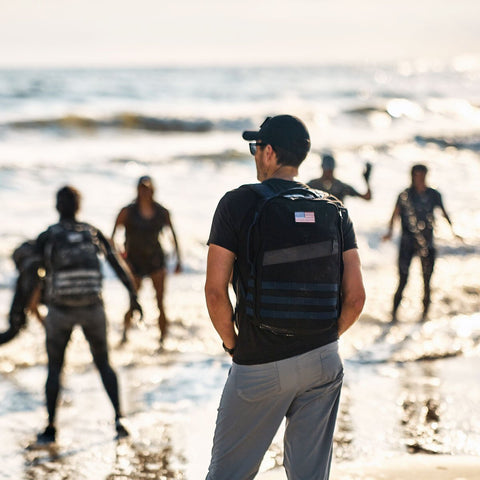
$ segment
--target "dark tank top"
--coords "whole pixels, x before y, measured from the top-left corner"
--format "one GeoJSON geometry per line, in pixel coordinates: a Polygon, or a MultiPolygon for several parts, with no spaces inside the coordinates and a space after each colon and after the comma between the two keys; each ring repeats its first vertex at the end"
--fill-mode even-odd
{"type": "Polygon", "coordinates": [[[163,228],[168,224],[168,211],[158,203],[154,202],[153,206],[154,210],[154,214],[152,218],[144,218],[140,213],[137,203],[130,204],[127,208],[128,213],[125,225],[125,249],[128,257],[132,259],[138,257],[146,258],[151,257],[162,250],[158,237],[163,228]]]}

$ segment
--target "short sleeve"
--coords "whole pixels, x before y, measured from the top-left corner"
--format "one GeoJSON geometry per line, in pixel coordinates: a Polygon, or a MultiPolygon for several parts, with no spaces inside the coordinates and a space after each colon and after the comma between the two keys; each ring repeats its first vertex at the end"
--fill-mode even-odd
{"type": "Polygon", "coordinates": [[[343,191],[344,197],[348,196],[355,197],[361,197],[361,195],[356,189],[351,186],[347,184],[343,184],[343,191]]]}
{"type": "Polygon", "coordinates": [[[238,255],[238,234],[234,225],[230,209],[230,196],[228,192],[220,201],[216,209],[212,222],[209,238],[207,243],[217,245],[229,250],[238,255]]]}
{"type": "Polygon", "coordinates": [[[358,248],[356,237],[353,224],[350,218],[346,209],[342,209],[342,219],[343,241],[344,245],[343,246],[343,250],[346,251],[351,249],[358,248]]]}
{"type": "Polygon", "coordinates": [[[434,190],[434,205],[439,207],[443,209],[444,208],[443,203],[442,197],[440,192],[436,190],[434,190]]]}

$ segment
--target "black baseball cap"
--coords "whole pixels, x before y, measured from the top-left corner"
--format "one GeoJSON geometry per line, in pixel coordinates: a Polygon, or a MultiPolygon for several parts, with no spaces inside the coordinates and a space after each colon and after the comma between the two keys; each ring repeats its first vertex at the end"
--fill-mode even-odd
{"type": "Polygon", "coordinates": [[[289,115],[280,115],[272,117],[267,117],[260,127],[259,131],[244,131],[241,137],[245,140],[260,140],[265,143],[272,145],[273,147],[277,146],[296,154],[304,155],[310,150],[310,138],[309,133],[305,125],[299,118],[289,115]]]}

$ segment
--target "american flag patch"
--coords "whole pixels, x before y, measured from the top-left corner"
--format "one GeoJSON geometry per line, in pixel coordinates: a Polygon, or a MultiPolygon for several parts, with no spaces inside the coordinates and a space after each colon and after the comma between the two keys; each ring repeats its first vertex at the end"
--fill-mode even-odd
{"type": "Polygon", "coordinates": [[[315,217],[314,212],[295,212],[295,222],[298,223],[315,223],[315,217]]]}

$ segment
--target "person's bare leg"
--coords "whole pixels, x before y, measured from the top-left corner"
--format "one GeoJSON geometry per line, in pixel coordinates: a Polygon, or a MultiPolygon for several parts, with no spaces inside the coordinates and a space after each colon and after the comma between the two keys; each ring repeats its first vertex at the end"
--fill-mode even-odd
{"type": "Polygon", "coordinates": [[[167,273],[166,269],[162,269],[155,272],[151,275],[152,282],[156,293],[157,303],[159,311],[158,323],[160,332],[160,344],[162,345],[165,338],[167,334],[168,327],[168,323],[165,312],[164,307],[163,301],[165,284],[166,274],[167,273]]]}
{"type": "MultiPolygon", "coordinates": [[[[124,325],[122,338],[121,342],[122,344],[127,342],[127,333],[131,326],[132,317],[133,313],[130,309],[125,313],[124,318],[124,325]]],[[[133,276],[134,284],[135,288],[137,291],[140,289],[142,282],[142,278],[137,276],[133,276]]]]}

